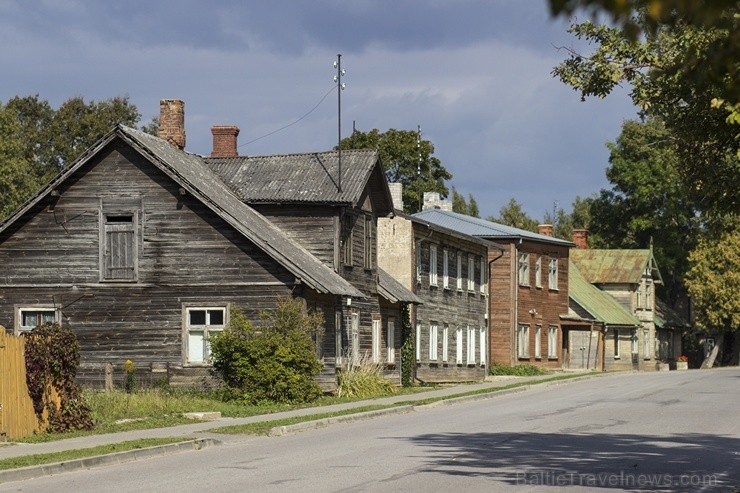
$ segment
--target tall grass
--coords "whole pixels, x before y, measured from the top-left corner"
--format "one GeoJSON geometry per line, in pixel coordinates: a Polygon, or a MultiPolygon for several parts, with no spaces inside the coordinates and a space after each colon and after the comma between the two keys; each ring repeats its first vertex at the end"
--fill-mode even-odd
{"type": "Polygon", "coordinates": [[[382,365],[373,362],[371,356],[364,352],[363,354],[355,358],[347,358],[350,363],[338,375],[338,383],[337,396],[363,399],[387,395],[395,393],[396,387],[390,382],[384,378],[382,365]]]}
{"type": "Polygon", "coordinates": [[[534,376],[545,375],[549,373],[548,370],[534,365],[528,364],[518,365],[513,367],[497,364],[490,367],[489,374],[499,376],[534,376]]]}

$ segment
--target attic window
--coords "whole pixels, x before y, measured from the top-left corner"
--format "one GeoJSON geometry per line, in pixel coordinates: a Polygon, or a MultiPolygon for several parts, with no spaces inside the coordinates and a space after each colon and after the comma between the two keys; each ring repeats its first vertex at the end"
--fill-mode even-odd
{"type": "Polygon", "coordinates": [[[137,270],[138,247],[137,237],[137,215],[132,212],[108,213],[103,214],[101,233],[101,281],[137,281],[137,270]]]}

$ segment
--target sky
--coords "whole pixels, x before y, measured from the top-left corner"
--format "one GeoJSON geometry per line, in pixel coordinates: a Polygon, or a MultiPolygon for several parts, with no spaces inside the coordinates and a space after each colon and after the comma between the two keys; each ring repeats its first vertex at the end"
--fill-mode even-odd
{"type": "Polygon", "coordinates": [[[142,126],[158,115],[160,98],[184,100],[188,152],[209,155],[212,146],[211,125],[238,125],[240,155],[258,155],[331,150],[337,143],[337,98],[334,63],[341,52],[346,88],[341,95],[342,137],[351,135],[353,123],[359,131],[421,128],[423,137],[434,144],[435,154],[454,177],[447,185],[475,198],[482,218],[495,215],[513,197],[538,221],[556,205],[569,211],[576,196],[586,197],[610,186],[605,176],[609,155],[605,144],[618,138],[623,121],[637,117],[625,88],[604,99],[580,100],[580,95],[551,75],[552,68],[565,58],[564,45],[588,53],[590,48],[567,33],[568,19],[551,19],[546,0],[137,0],[117,1],[77,0],[0,0],[0,101],[36,94],[56,107],[71,97],[81,96],[87,101],[126,95],[142,114],[142,126]]]}

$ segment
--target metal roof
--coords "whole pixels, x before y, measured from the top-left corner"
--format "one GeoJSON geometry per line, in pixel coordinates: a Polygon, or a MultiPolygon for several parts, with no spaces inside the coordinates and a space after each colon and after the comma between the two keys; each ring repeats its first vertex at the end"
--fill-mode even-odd
{"type": "Polygon", "coordinates": [[[392,303],[404,302],[418,304],[423,304],[422,300],[411,291],[406,288],[393,278],[386,272],[382,269],[378,268],[378,293],[392,303]]]}
{"type": "Polygon", "coordinates": [[[528,231],[453,212],[439,209],[427,209],[412,215],[414,217],[471,236],[494,240],[501,239],[522,239],[566,246],[573,246],[573,242],[528,231]]]}
{"type": "Polygon", "coordinates": [[[673,329],[678,328],[689,328],[691,325],[685,320],[674,310],[661,300],[656,297],[655,301],[654,322],[659,328],[673,329]]]}
{"type": "Polygon", "coordinates": [[[662,278],[658,269],[651,251],[647,249],[573,249],[570,253],[570,259],[576,264],[587,281],[596,284],[638,284],[646,268],[650,269],[655,282],[662,283],[662,278]]]}
{"type": "Polygon", "coordinates": [[[571,260],[568,267],[568,293],[570,298],[582,308],[594,317],[594,319],[608,325],[633,326],[639,326],[640,322],[637,318],[622,307],[612,296],[589,283],[580,271],[575,263],[571,260]]]}

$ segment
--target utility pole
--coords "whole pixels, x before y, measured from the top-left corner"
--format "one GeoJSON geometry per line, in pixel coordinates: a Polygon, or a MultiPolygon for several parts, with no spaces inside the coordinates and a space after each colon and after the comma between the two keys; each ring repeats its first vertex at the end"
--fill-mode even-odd
{"type": "Polygon", "coordinates": [[[423,210],[423,195],[421,175],[422,154],[421,151],[421,140],[422,134],[420,125],[417,125],[417,151],[418,155],[417,170],[417,181],[419,193],[420,208],[419,211],[423,210]]]}
{"type": "Polygon", "coordinates": [[[342,176],[341,145],[341,93],[346,87],[344,83],[342,83],[342,78],[345,74],[345,72],[341,67],[341,54],[337,54],[337,59],[334,63],[334,68],[337,68],[337,73],[334,77],[334,81],[337,85],[338,107],[337,106],[338,114],[338,178],[337,183],[338,191],[342,192],[341,178],[342,176]]]}

